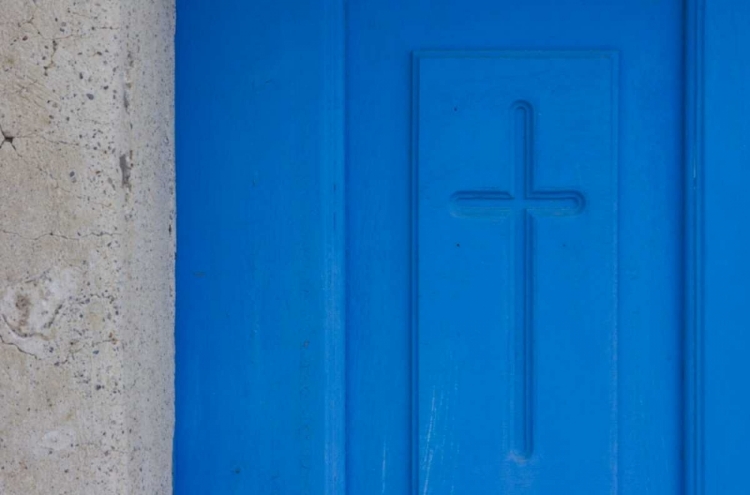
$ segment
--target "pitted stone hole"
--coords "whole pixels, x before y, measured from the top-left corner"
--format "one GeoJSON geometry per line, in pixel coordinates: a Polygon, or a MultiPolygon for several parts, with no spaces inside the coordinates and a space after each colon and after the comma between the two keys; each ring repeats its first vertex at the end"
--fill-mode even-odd
{"type": "Polygon", "coordinates": [[[3,131],[0,127],[0,135],[2,135],[2,139],[0,142],[0,148],[7,143],[12,147],[15,149],[14,141],[15,137],[11,134],[5,131],[3,131]]]}
{"type": "Polygon", "coordinates": [[[133,155],[132,149],[129,153],[120,155],[119,163],[122,177],[121,183],[123,187],[127,189],[131,189],[131,174],[133,155]]]}

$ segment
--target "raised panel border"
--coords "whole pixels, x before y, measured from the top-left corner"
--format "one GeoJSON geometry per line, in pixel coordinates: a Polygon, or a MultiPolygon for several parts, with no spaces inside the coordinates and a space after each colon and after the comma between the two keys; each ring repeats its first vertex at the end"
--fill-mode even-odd
{"type": "MultiPolygon", "coordinates": [[[[411,367],[411,419],[411,493],[415,494],[420,493],[419,466],[419,378],[418,374],[419,362],[418,280],[419,252],[418,220],[419,186],[419,163],[418,146],[420,129],[417,119],[419,115],[420,62],[425,59],[449,58],[453,59],[468,58],[476,59],[493,58],[516,59],[576,59],[599,58],[608,60],[612,67],[612,107],[614,112],[612,133],[613,151],[614,155],[612,159],[616,167],[619,161],[618,144],[618,127],[617,114],[619,106],[619,77],[620,53],[616,50],[593,50],[518,49],[438,50],[432,49],[414,50],[411,54],[411,104],[411,165],[412,169],[411,200],[411,321],[411,367]]],[[[564,192],[572,196],[576,211],[582,209],[585,203],[585,198],[581,193],[564,192]]],[[[472,191],[455,193],[454,200],[465,194],[470,198],[472,191]]],[[[613,389],[617,391],[618,377],[615,371],[613,389]]],[[[612,440],[612,449],[617,457],[616,440],[612,440]]],[[[613,485],[617,486],[616,469],[614,469],[613,485]]],[[[614,345],[614,362],[616,362],[617,349],[614,345]]],[[[618,330],[615,329],[615,342],[618,330]]]]}

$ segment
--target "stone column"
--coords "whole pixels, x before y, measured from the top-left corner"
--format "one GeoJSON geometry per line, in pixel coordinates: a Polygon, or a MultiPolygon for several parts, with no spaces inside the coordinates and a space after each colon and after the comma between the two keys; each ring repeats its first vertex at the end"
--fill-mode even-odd
{"type": "Polygon", "coordinates": [[[0,493],[6,495],[171,494],[173,407],[174,254],[175,250],[173,64],[174,0],[3,0],[0,12],[0,272],[0,493]]]}

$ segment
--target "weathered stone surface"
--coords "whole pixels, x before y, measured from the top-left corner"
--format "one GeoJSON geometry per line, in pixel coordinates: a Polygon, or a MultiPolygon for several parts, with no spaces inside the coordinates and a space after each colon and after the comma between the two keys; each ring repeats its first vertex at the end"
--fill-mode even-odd
{"type": "Polygon", "coordinates": [[[174,188],[173,145],[173,0],[3,0],[0,12],[0,252],[0,494],[18,495],[91,494],[171,494],[171,450],[173,411],[174,188]]]}

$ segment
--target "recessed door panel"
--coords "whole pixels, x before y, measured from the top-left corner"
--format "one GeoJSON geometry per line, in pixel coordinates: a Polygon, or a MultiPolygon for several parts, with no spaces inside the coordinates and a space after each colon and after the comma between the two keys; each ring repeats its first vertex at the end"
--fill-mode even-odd
{"type": "Polygon", "coordinates": [[[524,493],[549,493],[562,483],[570,493],[607,493],[616,483],[617,327],[617,54],[602,52],[517,52],[436,52],[414,54],[414,166],[415,174],[414,265],[415,344],[416,412],[420,493],[449,493],[457,485],[470,494],[487,490],[504,494],[527,479],[537,480],[524,493]]]}

